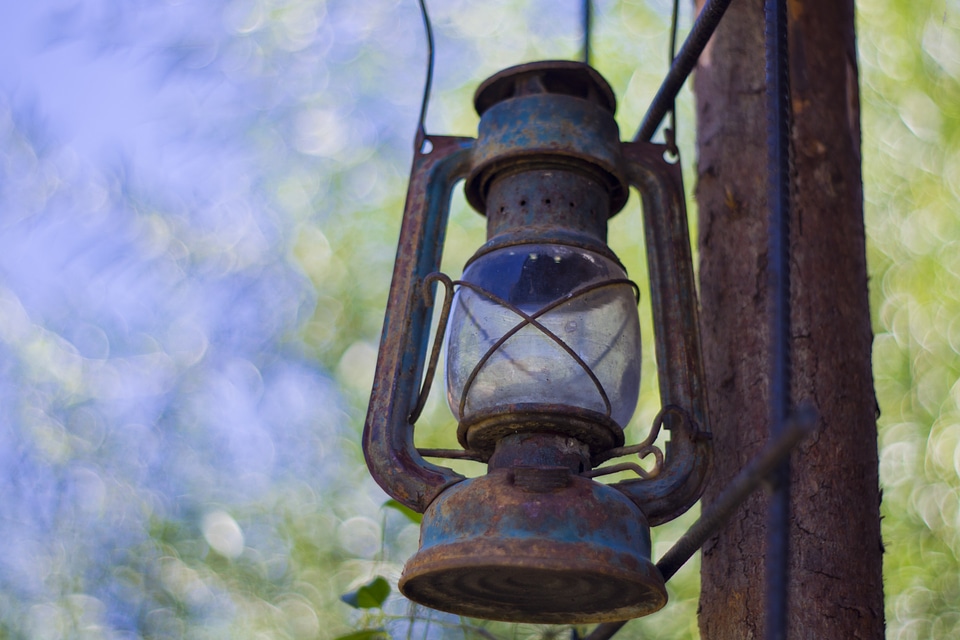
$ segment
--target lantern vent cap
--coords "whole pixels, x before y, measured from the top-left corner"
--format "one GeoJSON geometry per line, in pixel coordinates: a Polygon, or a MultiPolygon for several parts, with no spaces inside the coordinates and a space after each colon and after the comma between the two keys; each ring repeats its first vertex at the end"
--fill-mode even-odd
{"type": "Polygon", "coordinates": [[[481,116],[493,105],[515,97],[539,93],[565,95],[581,98],[589,101],[614,114],[616,107],[616,99],[613,90],[604,78],[588,64],[572,61],[553,60],[533,62],[508,68],[490,77],[479,86],[474,97],[475,108],[481,116]]]}

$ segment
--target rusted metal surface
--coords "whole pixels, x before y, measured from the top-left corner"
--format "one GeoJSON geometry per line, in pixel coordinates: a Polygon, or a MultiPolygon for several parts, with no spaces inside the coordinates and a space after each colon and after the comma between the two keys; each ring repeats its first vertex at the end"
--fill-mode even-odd
{"type": "Polygon", "coordinates": [[[622,445],[624,441],[623,430],[607,415],[586,409],[548,404],[523,404],[504,404],[494,410],[477,413],[470,421],[461,421],[458,428],[458,439],[464,447],[486,456],[492,455],[497,444],[502,438],[515,433],[537,433],[544,432],[578,438],[592,453],[607,450],[622,445]]]}
{"type": "Polygon", "coordinates": [[[504,172],[513,173],[524,170],[570,168],[581,173],[590,172],[610,193],[611,215],[622,208],[627,198],[627,189],[619,168],[619,131],[614,119],[615,101],[611,88],[596,71],[580,63],[551,61],[534,63],[505,70],[486,81],[477,91],[475,103],[481,116],[480,135],[474,150],[473,165],[465,186],[466,199],[480,212],[485,212],[488,192],[493,181],[504,172]]]}
{"type": "Polygon", "coordinates": [[[572,61],[558,60],[533,62],[508,68],[495,74],[481,83],[475,93],[474,104],[477,113],[482,116],[495,104],[529,93],[528,87],[534,86],[534,92],[558,95],[566,95],[583,99],[598,106],[612,114],[616,108],[616,99],[613,90],[602,76],[590,66],[572,61]]]}
{"type": "MultiPolygon", "coordinates": [[[[516,471],[520,469],[539,471],[546,469],[554,469],[565,470],[566,475],[582,473],[584,469],[589,469],[589,448],[578,439],[545,433],[515,434],[503,437],[499,442],[495,453],[489,461],[489,469],[512,469],[516,471]]],[[[515,484],[521,484],[518,475],[515,484]]]]}
{"type": "Polygon", "coordinates": [[[540,244],[553,242],[586,249],[603,255],[622,267],[618,258],[607,245],[607,222],[611,214],[610,196],[606,189],[598,188],[596,179],[568,167],[550,167],[497,176],[490,186],[486,198],[487,231],[488,241],[473,257],[472,261],[490,251],[506,246],[535,243],[540,244]]]}
{"type": "Polygon", "coordinates": [[[656,356],[662,406],[674,405],[689,413],[693,421],[671,420],[663,426],[672,431],[663,470],[656,478],[649,480],[629,480],[614,485],[640,504],[653,526],[668,521],[682,514],[700,498],[712,464],[707,405],[700,343],[698,309],[680,165],[664,161],[665,146],[648,143],[626,143],[622,145],[625,168],[631,184],[637,188],[643,198],[644,226],[654,325],[656,356]]]}
{"type": "Polygon", "coordinates": [[[399,587],[406,596],[433,608],[488,619],[548,623],[585,623],[628,618],[649,614],[665,605],[666,594],[661,577],[650,561],[650,535],[642,511],[619,491],[577,475],[587,457],[583,448],[563,437],[539,435],[505,438],[494,458],[508,465],[535,459],[537,465],[495,467],[485,476],[466,481],[444,492],[425,512],[420,551],[406,565],[399,587]]]}
{"type": "Polygon", "coordinates": [[[428,138],[433,148],[430,154],[416,152],[408,192],[371,397],[363,435],[363,450],[368,467],[374,479],[392,498],[421,513],[443,489],[464,478],[453,471],[424,461],[414,446],[412,424],[409,418],[417,403],[430,329],[429,312],[421,287],[427,277],[439,269],[451,191],[456,182],[462,178],[469,166],[471,139],[433,136],[428,138]]]}

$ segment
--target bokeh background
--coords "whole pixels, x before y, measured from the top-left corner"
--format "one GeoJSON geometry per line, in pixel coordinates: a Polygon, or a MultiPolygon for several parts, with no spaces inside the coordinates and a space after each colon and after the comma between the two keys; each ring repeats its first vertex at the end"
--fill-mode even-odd
{"type": "MultiPolygon", "coordinates": [[[[569,633],[558,628],[485,624],[421,610],[373,584],[350,606],[339,598],[382,575],[391,584],[416,546],[417,528],[368,478],[358,444],[380,331],[425,71],[425,40],[414,0],[48,0],[0,4],[0,638],[377,638],[547,638],[569,633]]],[[[875,331],[874,368],[879,401],[888,638],[960,638],[960,149],[960,1],[864,0],[858,4],[870,293],[875,331]]],[[[430,8],[437,35],[437,69],[427,128],[434,133],[476,135],[470,96],[480,80],[506,66],[544,58],[575,58],[580,51],[579,1],[435,0],[430,8]]],[[[615,88],[624,138],[632,134],[666,70],[669,0],[598,0],[595,5],[594,62],[615,88]]],[[[670,609],[632,624],[632,637],[696,638],[697,563],[692,561],[670,584],[670,609]]],[[[456,199],[444,264],[453,276],[482,240],[483,221],[456,199]]],[[[636,203],[611,222],[615,249],[638,281],[645,277],[636,203]]],[[[437,388],[420,423],[423,446],[453,446],[453,420],[437,388]]],[[[636,441],[657,411],[649,355],[640,409],[631,428],[636,441]]],[[[695,160],[690,95],[680,101],[680,144],[689,173],[695,160]]],[[[655,531],[658,557],[696,515],[655,531]]],[[[682,3],[681,36],[692,20],[690,3],[682,3]]]]}

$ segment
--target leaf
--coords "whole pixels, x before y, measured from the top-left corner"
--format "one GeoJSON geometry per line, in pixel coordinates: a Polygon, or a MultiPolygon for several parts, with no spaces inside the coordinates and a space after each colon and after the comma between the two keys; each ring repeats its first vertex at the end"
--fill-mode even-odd
{"type": "Polygon", "coordinates": [[[416,524],[420,524],[422,520],[422,514],[416,512],[396,500],[390,499],[382,505],[385,508],[390,508],[400,512],[408,518],[412,522],[416,524]]]}
{"type": "Polygon", "coordinates": [[[388,637],[384,629],[369,629],[355,632],[340,636],[333,640],[388,640],[388,637]]]}
{"type": "Polygon", "coordinates": [[[352,607],[360,609],[380,608],[389,595],[391,590],[389,583],[383,577],[379,576],[369,583],[352,592],[341,595],[341,600],[352,607]]]}

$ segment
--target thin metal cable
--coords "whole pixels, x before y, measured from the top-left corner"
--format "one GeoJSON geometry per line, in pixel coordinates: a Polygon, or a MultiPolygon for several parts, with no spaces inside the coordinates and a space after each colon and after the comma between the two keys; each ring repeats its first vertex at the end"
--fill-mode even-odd
{"type": "MultiPolygon", "coordinates": [[[[788,39],[786,0],[765,0],[766,81],[768,104],[768,154],[770,215],[768,234],[768,262],[770,294],[772,308],[770,416],[771,420],[771,437],[776,437],[785,429],[790,413],[790,302],[789,253],[791,189],[790,154],[791,106],[790,100],[788,39]]],[[[774,491],[769,505],[766,559],[766,640],[786,640],[788,625],[788,602],[790,514],[790,475],[789,460],[785,460],[778,468],[773,476],[774,491]]]]}
{"type": "MultiPolygon", "coordinates": [[[[669,152],[675,157],[679,155],[678,149],[676,143],[677,138],[676,109],[676,104],[675,99],[672,99],[669,108],[669,127],[665,132],[665,136],[669,152]]],[[[669,42],[669,62],[668,73],[670,67],[672,67],[676,59],[676,45],[678,26],[679,0],[674,0],[671,18],[671,26],[669,42]]]]}
{"type": "Polygon", "coordinates": [[[583,42],[583,63],[590,65],[591,44],[592,12],[592,4],[591,0],[584,0],[582,7],[582,20],[583,42]]]}
{"type": "Polygon", "coordinates": [[[707,44],[732,0],[707,0],[690,31],[645,115],[634,138],[634,142],[649,141],[660,125],[672,102],[697,63],[700,55],[707,44]]]}
{"type": "Polygon", "coordinates": [[[426,136],[425,121],[432,85],[434,66],[434,42],[432,29],[426,5],[424,0],[418,0],[420,8],[427,40],[428,56],[426,79],[424,89],[415,142],[415,151],[419,153],[423,150],[423,146],[426,136]]]}

